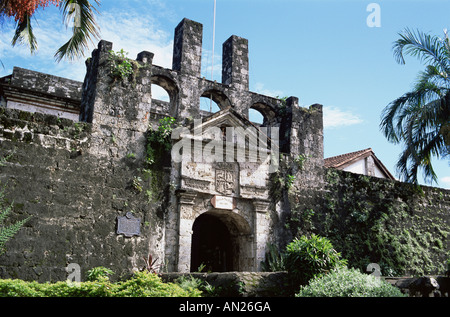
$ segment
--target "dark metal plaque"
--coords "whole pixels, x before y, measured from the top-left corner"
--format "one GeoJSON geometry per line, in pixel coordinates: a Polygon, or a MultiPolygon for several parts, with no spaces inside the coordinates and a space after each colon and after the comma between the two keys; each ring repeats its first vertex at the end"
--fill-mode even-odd
{"type": "Polygon", "coordinates": [[[140,234],[140,222],[141,222],[140,218],[137,218],[133,216],[131,212],[127,212],[126,216],[118,216],[117,219],[117,234],[122,234],[126,237],[139,236],[140,234]]]}

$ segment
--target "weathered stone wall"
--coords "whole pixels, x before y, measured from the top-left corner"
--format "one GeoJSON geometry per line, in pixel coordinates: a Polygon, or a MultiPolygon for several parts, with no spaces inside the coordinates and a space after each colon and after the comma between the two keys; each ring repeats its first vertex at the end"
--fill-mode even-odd
{"type": "MultiPolygon", "coordinates": [[[[7,109],[2,109],[0,116],[0,139],[1,157],[11,155],[0,169],[0,180],[2,185],[6,185],[6,197],[13,205],[13,211],[8,220],[12,222],[31,216],[30,220],[7,245],[7,252],[0,257],[0,277],[5,278],[19,278],[43,282],[65,280],[69,274],[64,270],[69,263],[80,264],[83,279],[87,270],[97,266],[111,267],[119,276],[130,274],[131,270],[144,267],[143,258],[150,253],[155,257],[163,258],[163,239],[164,197],[152,202],[145,194],[147,189],[155,189],[151,185],[152,179],[146,180],[138,171],[142,164],[133,157],[98,156],[87,151],[91,141],[91,124],[74,122],[52,116],[7,109]],[[129,238],[116,234],[117,216],[123,216],[128,212],[141,219],[141,235],[129,238]],[[133,183],[140,177],[141,190],[133,183]]],[[[114,142],[109,145],[114,154],[114,142]]]]}
{"type": "Polygon", "coordinates": [[[165,273],[159,274],[164,282],[173,282],[181,278],[194,278],[205,282],[214,287],[214,296],[227,297],[281,297],[292,296],[293,292],[289,286],[289,275],[285,272],[226,272],[222,273],[165,273]]]}
{"type": "Polygon", "coordinates": [[[293,187],[288,195],[291,206],[291,212],[288,222],[295,235],[307,234],[312,232],[329,238],[337,251],[349,261],[349,265],[356,267],[364,271],[369,263],[378,263],[384,276],[412,274],[416,275],[429,274],[444,274],[450,248],[450,190],[423,186],[418,187],[410,184],[345,172],[333,169],[324,169],[323,174],[323,186],[313,190],[301,187],[293,187]]]}
{"type": "Polygon", "coordinates": [[[28,70],[18,67],[14,67],[14,71],[8,83],[13,86],[22,88],[31,91],[37,92],[58,98],[62,98],[72,100],[81,100],[81,93],[82,83],[80,82],[60,77],[28,70]]]}
{"type": "Polygon", "coordinates": [[[18,109],[31,112],[37,112],[48,114],[52,114],[62,118],[66,118],[77,121],[79,115],[82,86],[81,82],[29,70],[18,67],[14,67],[12,74],[0,79],[0,98],[3,106],[10,108],[18,109]]]}

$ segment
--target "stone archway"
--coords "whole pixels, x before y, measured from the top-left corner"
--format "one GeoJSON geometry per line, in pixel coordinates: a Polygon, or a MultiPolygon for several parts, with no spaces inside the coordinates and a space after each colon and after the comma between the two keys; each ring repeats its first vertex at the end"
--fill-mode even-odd
{"type": "Polygon", "coordinates": [[[274,126],[277,119],[277,114],[273,107],[273,106],[270,105],[262,102],[258,102],[251,105],[252,106],[248,109],[252,109],[257,111],[263,116],[263,120],[262,125],[267,127],[274,126]]]}
{"type": "Polygon", "coordinates": [[[224,223],[217,217],[211,214],[206,213],[198,217],[194,223],[193,228],[191,251],[191,272],[197,271],[200,266],[204,266],[204,271],[219,272],[236,271],[233,267],[233,251],[235,248],[234,243],[231,237],[230,231],[224,223]]]}
{"type": "Polygon", "coordinates": [[[175,117],[178,110],[178,95],[179,91],[178,87],[176,83],[173,79],[169,77],[164,74],[160,74],[156,71],[151,78],[151,84],[152,86],[156,85],[162,89],[167,93],[169,100],[163,100],[168,103],[168,109],[164,109],[172,116],[175,117]]]}
{"type": "Polygon", "coordinates": [[[217,106],[218,106],[219,110],[222,110],[232,106],[230,101],[229,99],[224,92],[214,89],[208,89],[203,92],[200,97],[208,98],[212,99],[217,106]]]}
{"type": "Polygon", "coordinates": [[[191,256],[191,272],[196,272],[202,264],[204,267],[204,271],[222,272],[237,271],[249,271],[253,269],[253,261],[254,257],[252,245],[253,241],[250,228],[246,220],[233,212],[211,211],[202,214],[194,221],[192,229],[191,256]]]}

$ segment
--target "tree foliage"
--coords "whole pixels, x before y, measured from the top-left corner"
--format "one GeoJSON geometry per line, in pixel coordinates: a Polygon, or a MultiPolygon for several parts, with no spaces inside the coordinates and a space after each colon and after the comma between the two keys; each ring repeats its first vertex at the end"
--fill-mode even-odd
{"type": "MultiPolygon", "coordinates": [[[[70,39],[59,48],[55,54],[56,61],[59,61],[64,58],[73,59],[82,56],[90,41],[99,36],[95,19],[95,8],[89,0],[2,0],[0,4],[0,22],[11,19],[16,23],[16,29],[11,44],[14,46],[21,44],[27,45],[30,49],[30,53],[35,53],[38,48],[37,40],[34,34],[31,19],[35,14],[38,9],[47,7],[53,5],[59,7],[66,27],[73,22],[72,35],[70,39]]],[[[96,5],[100,4],[99,0],[94,0],[96,5]]]]}
{"type": "Polygon", "coordinates": [[[399,175],[404,182],[418,183],[418,172],[420,168],[423,172],[425,180],[429,183],[437,182],[437,177],[431,162],[432,158],[448,158],[450,146],[450,40],[446,29],[442,38],[417,31],[406,29],[394,44],[393,48],[396,61],[401,64],[405,64],[404,54],[415,57],[425,64],[425,70],[420,72],[412,90],[406,93],[389,104],[382,112],[381,130],[389,141],[396,144],[402,143],[404,147],[396,166],[399,175]]]}
{"type": "Polygon", "coordinates": [[[58,6],[61,0],[4,0],[1,5],[2,13],[9,17],[13,17],[15,21],[23,22],[24,17],[33,15],[37,8],[42,7],[46,7],[50,5],[54,5],[58,6]]]}

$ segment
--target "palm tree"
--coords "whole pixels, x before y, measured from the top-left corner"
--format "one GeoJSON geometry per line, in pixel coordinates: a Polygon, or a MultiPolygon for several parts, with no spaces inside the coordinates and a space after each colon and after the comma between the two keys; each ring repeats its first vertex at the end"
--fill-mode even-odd
{"type": "MultiPolygon", "coordinates": [[[[92,37],[98,38],[99,36],[94,16],[94,11],[97,11],[89,0],[32,0],[28,1],[8,0],[3,0],[0,4],[0,22],[2,22],[7,18],[13,18],[16,22],[16,30],[12,40],[12,45],[23,44],[27,45],[33,54],[37,49],[37,41],[34,35],[31,20],[33,14],[38,7],[43,7],[53,4],[59,6],[66,26],[73,20],[73,30],[71,38],[59,48],[55,54],[55,59],[59,61],[66,58],[71,60],[82,56],[85,50],[88,46],[88,42],[93,40],[92,37]]],[[[98,5],[100,4],[98,0],[93,1],[98,5]]]]}
{"type": "Polygon", "coordinates": [[[420,72],[413,89],[389,104],[382,112],[382,118],[380,126],[383,133],[389,141],[396,144],[403,143],[404,149],[400,156],[396,166],[400,178],[404,181],[417,184],[419,168],[423,171],[424,178],[427,183],[437,182],[437,178],[431,162],[431,158],[449,158],[450,141],[450,41],[447,30],[443,30],[445,37],[441,38],[421,32],[405,29],[393,46],[394,56],[398,64],[405,64],[404,53],[417,58],[426,66],[424,71],[420,72]]]}

